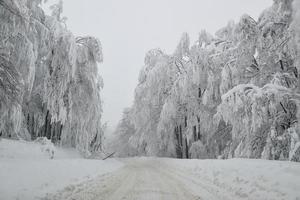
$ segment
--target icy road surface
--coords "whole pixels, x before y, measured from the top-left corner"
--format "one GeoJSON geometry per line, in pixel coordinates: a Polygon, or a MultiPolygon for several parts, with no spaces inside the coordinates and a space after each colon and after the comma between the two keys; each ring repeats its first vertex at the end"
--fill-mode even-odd
{"type": "Polygon", "coordinates": [[[271,199],[300,199],[300,178],[300,167],[299,163],[292,163],[276,161],[252,160],[243,159],[221,160],[186,160],[153,158],[132,158],[128,159],[119,159],[126,165],[118,170],[100,176],[95,179],[69,186],[54,194],[50,194],[43,199],[52,200],[91,200],[161,200],[216,200],[253,199],[257,200],[262,199],[266,200],[271,199]]]}

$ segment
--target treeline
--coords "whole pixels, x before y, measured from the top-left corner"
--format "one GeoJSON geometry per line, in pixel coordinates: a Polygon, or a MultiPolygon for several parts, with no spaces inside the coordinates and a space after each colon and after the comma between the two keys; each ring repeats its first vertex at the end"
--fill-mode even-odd
{"type": "Polygon", "coordinates": [[[119,156],[150,155],[184,158],[230,158],[235,157],[276,159],[300,161],[300,130],[299,121],[300,83],[299,79],[300,61],[300,10],[299,1],[285,0],[276,0],[273,5],[262,13],[257,21],[247,15],[243,15],[238,23],[230,22],[213,36],[205,31],[200,32],[198,40],[191,46],[188,34],[184,33],[174,53],[169,55],[158,49],[151,50],[146,54],[144,66],[140,73],[138,86],[136,87],[134,103],[132,107],[126,110],[120,123],[115,133],[118,141],[119,156]]]}
{"type": "Polygon", "coordinates": [[[100,92],[103,86],[102,79],[99,74],[97,63],[102,62],[102,50],[100,41],[93,37],[76,37],[66,28],[65,19],[61,14],[63,10],[62,1],[51,6],[52,16],[46,15],[41,7],[41,0],[0,0],[0,130],[2,137],[33,139],[37,137],[46,137],[54,142],[69,146],[75,147],[87,157],[94,151],[101,149],[103,132],[101,124],[102,106],[100,92]]]}

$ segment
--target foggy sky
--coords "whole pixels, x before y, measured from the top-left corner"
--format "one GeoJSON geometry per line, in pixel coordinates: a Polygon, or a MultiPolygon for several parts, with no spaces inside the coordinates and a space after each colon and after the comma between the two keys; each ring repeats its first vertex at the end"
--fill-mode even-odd
{"type": "Polygon", "coordinates": [[[137,84],[137,78],[140,70],[143,65],[144,55],[148,50],[159,47],[167,53],[173,52],[183,32],[188,32],[191,38],[191,44],[195,41],[200,31],[204,29],[213,34],[220,28],[226,25],[228,21],[232,19],[236,21],[245,13],[256,19],[263,10],[272,4],[272,0],[84,0],[64,0],[64,11],[63,16],[68,17],[67,24],[68,28],[77,36],[81,36],[90,35],[99,38],[103,47],[104,61],[100,66],[100,71],[104,81],[104,89],[102,92],[102,97],[104,101],[104,115],[103,122],[108,121],[110,127],[116,126],[120,118],[123,108],[133,105],[134,89],[137,84]]]}

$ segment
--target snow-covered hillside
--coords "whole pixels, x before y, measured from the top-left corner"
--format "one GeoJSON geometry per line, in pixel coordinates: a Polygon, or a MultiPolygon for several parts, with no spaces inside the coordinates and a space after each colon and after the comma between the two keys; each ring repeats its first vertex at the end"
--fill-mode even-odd
{"type": "Polygon", "coordinates": [[[49,148],[49,144],[43,145],[39,143],[13,140],[1,139],[0,142],[0,200],[13,200],[17,199],[24,200],[31,200],[46,195],[46,193],[53,192],[72,183],[78,183],[82,181],[91,179],[103,174],[113,171],[121,167],[121,163],[113,159],[110,159],[105,161],[99,160],[85,159],[74,149],[68,149],[50,146],[50,149],[54,150],[54,155],[53,159],[49,159],[49,153],[45,150],[49,148]]]}

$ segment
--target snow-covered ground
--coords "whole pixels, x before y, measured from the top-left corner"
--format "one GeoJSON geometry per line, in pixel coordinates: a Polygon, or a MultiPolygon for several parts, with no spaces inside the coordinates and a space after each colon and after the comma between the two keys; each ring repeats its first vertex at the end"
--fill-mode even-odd
{"type": "Polygon", "coordinates": [[[49,151],[45,151],[45,146],[38,143],[1,139],[0,144],[0,200],[16,199],[25,200],[39,199],[54,200],[87,200],[91,199],[108,200],[128,199],[133,200],[151,199],[194,200],[233,200],[237,199],[260,200],[300,200],[300,163],[281,161],[255,160],[247,159],[212,160],[193,160],[162,158],[151,158],[139,157],[122,159],[92,160],[84,159],[72,149],[64,149],[55,147],[54,159],[49,159],[49,151]]]}
{"type": "Polygon", "coordinates": [[[115,170],[122,167],[122,163],[113,159],[105,160],[107,161],[98,160],[84,159],[73,149],[68,149],[56,147],[54,149],[54,159],[49,159],[49,152],[44,149],[48,146],[33,142],[19,141],[14,140],[0,139],[0,200],[10,200],[14,199],[25,200],[31,200],[44,196],[48,193],[52,193],[70,184],[78,183],[82,181],[92,179],[98,176],[115,170]]]}
{"type": "MultiPolygon", "coordinates": [[[[188,160],[164,159],[163,162],[171,168],[176,166],[176,171],[186,175],[188,182],[192,182],[199,183],[208,191],[214,192],[215,195],[221,197],[218,199],[238,199],[261,200],[300,200],[300,163],[283,161],[275,161],[255,159],[239,159],[217,160],[188,160]]],[[[191,190],[198,191],[197,187],[191,187],[191,190]]]]}
{"type": "Polygon", "coordinates": [[[57,193],[49,195],[44,200],[89,200],[93,199],[102,200],[119,200],[123,199],[132,200],[141,200],[145,199],[150,200],[158,199],[183,200],[251,200],[296,200],[300,199],[300,164],[298,163],[243,159],[217,160],[183,160],[163,158],[145,158],[136,158],[120,159],[125,164],[124,167],[112,173],[97,177],[96,179],[69,186],[57,193]]]}

